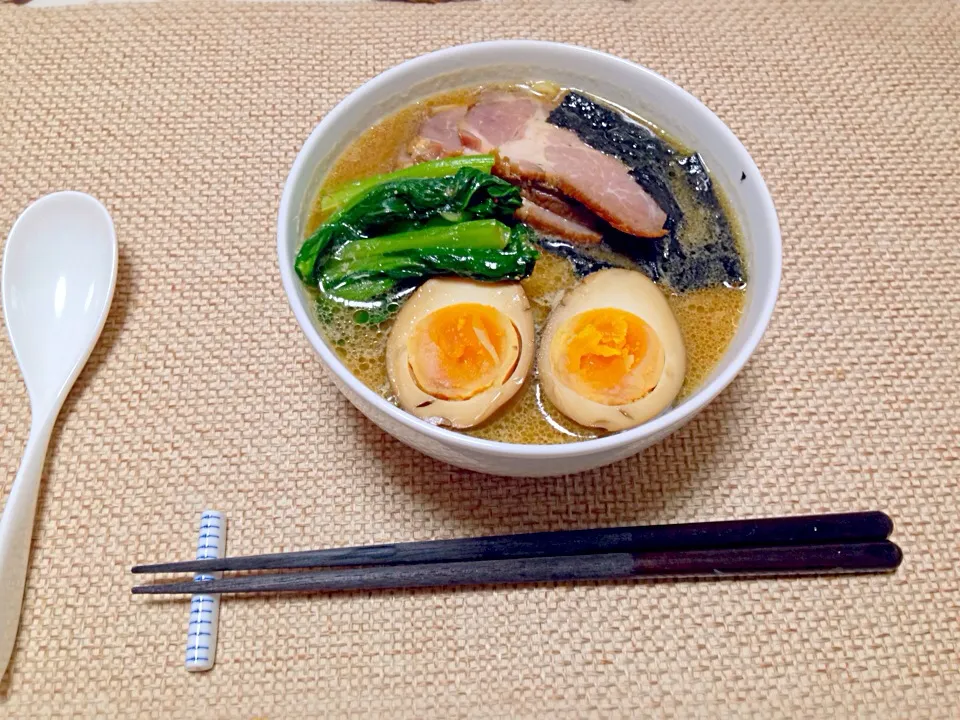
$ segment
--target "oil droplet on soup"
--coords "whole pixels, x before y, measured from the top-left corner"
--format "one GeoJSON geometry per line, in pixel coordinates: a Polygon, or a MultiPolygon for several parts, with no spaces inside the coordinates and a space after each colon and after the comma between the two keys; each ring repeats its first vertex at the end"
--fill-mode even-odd
{"type": "MultiPolygon", "coordinates": [[[[680,327],[687,355],[687,370],[678,400],[690,395],[707,379],[723,355],[734,335],[744,306],[744,291],[720,286],[677,294],[663,290],[680,327]]],[[[307,224],[307,233],[311,232],[324,220],[318,199],[328,190],[350,181],[393,170],[398,149],[414,138],[422,120],[432,107],[456,103],[471,103],[482,90],[476,87],[441,93],[401,110],[379,122],[359,136],[338,159],[324,180],[307,224]]],[[[558,411],[541,393],[535,367],[533,376],[509,404],[483,425],[463,432],[477,437],[505,442],[529,444],[565,443],[601,436],[602,431],[578,425],[558,411]]],[[[377,326],[357,325],[350,310],[334,307],[318,301],[318,315],[324,333],[346,366],[360,381],[385,398],[392,399],[385,363],[386,342],[393,322],[389,320],[377,326]]],[[[533,274],[521,283],[531,302],[537,340],[550,312],[566,291],[579,282],[569,261],[542,250],[533,274]]],[[[689,232],[682,238],[688,245],[706,241],[702,234],[698,208],[688,215],[689,232]]],[[[684,149],[682,145],[658,130],[658,134],[677,148],[684,149]]],[[[677,198],[688,212],[689,194],[677,198]]],[[[727,212],[732,225],[736,225],[735,215],[727,212]]]]}

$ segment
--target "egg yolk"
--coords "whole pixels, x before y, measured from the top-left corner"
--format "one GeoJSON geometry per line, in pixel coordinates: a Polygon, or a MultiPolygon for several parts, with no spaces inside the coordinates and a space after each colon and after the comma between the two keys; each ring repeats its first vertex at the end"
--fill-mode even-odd
{"type": "Polygon", "coordinates": [[[450,400],[461,400],[469,398],[504,380],[512,371],[516,361],[518,344],[517,333],[508,317],[494,307],[476,303],[463,303],[439,308],[419,322],[407,343],[409,363],[413,376],[422,390],[438,398],[450,400]]]}
{"type": "Polygon", "coordinates": [[[568,320],[558,331],[551,349],[555,366],[560,370],[560,378],[580,395],[607,405],[627,404],[643,397],[655,388],[662,374],[665,358],[662,344],[653,329],[637,315],[615,308],[600,308],[581,313],[568,320]]]}

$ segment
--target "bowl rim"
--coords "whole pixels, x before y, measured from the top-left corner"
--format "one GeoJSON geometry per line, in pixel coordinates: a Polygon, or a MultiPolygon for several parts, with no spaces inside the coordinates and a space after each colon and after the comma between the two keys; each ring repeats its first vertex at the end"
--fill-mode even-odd
{"type": "Polygon", "coordinates": [[[365,401],[408,429],[456,449],[505,457],[542,458],[562,458],[609,452],[670,431],[698,413],[728,386],[749,360],[766,331],[778,296],[782,271],[782,243],[777,213],[768,188],[750,154],[729,127],[699,99],[675,83],[645,66],[599,50],[574,44],[533,40],[493,40],[452,46],[407,59],[385,70],[353,90],[328,112],[314,128],[301,147],[285,181],[278,213],[277,248],[281,281],[289,303],[301,328],[329,371],[365,401]],[[638,426],[597,438],[554,444],[525,444],[483,439],[432,424],[401,409],[368,387],[351,373],[322,338],[297,294],[299,278],[294,274],[292,264],[285,261],[285,245],[291,231],[287,220],[294,202],[294,186],[298,178],[315,170],[307,166],[308,158],[329,126],[372,91],[395,82],[405,74],[427,64],[439,62],[448,57],[487,51],[491,48],[525,50],[571,51],[601,57],[606,62],[621,66],[625,72],[646,75],[650,81],[664,83],[699,108],[705,122],[711,125],[739,155],[744,167],[756,177],[765,223],[761,231],[773,246],[772,262],[768,272],[775,278],[764,294],[751,300],[759,306],[758,319],[725,369],[677,406],[638,426]]]}

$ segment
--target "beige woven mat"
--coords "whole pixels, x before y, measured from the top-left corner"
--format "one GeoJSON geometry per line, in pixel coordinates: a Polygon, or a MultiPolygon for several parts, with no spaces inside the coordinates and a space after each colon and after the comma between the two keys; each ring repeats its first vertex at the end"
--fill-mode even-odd
{"type": "MultiPolygon", "coordinates": [[[[579,2],[477,2],[441,6],[176,4],[43,11],[0,10],[0,227],[4,236],[20,210],[41,193],[67,187],[93,192],[112,209],[121,245],[118,289],[103,338],[70,398],[51,446],[15,663],[0,689],[0,712],[9,717],[64,715],[273,718],[357,714],[392,717],[619,716],[956,717],[960,696],[960,514],[957,503],[960,408],[960,185],[957,175],[960,50],[957,4],[949,2],[714,4],[598,0],[579,2]],[[459,472],[410,451],[376,429],[337,394],[296,325],[277,280],[274,225],[280,187],[301,141],[329,108],[359,82],[404,58],[449,44],[497,37],[536,37],[593,45],[654,67],[705,100],[742,138],[767,178],[780,211],[785,245],[783,293],[765,342],[739,379],[688,428],[638,457],[584,476],[539,480],[502,479],[459,472]],[[610,585],[231,599],[223,604],[218,667],[210,675],[189,675],[181,668],[187,604],[130,597],[130,564],[192,554],[198,512],[209,505],[227,512],[233,553],[515,531],[876,508],[892,512],[907,560],[896,576],[610,585]]],[[[0,343],[0,487],[7,492],[28,431],[28,404],[8,344],[0,343]]]]}

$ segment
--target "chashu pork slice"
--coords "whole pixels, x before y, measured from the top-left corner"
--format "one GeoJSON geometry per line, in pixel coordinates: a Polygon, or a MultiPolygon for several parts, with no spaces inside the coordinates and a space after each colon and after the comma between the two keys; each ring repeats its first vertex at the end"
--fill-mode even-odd
{"type": "Polygon", "coordinates": [[[545,120],[549,109],[544,104],[533,97],[506,92],[484,93],[477,102],[469,108],[459,124],[459,137],[463,146],[477,152],[488,153],[508,141],[519,135],[528,121],[534,118],[545,120]]]}
{"type": "Polygon", "coordinates": [[[428,161],[463,154],[464,148],[460,140],[459,125],[467,113],[467,107],[462,105],[452,105],[437,107],[421,124],[417,137],[410,143],[401,159],[401,165],[428,161]]]}
{"type": "Polygon", "coordinates": [[[629,173],[629,168],[619,160],[587,146],[571,131],[554,126],[537,117],[530,117],[513,137],[498,146],[494,172],[511,181],[539,183],[577,201],[614,227],[629,234],[645,237],[659,237],[665,234],[666,215],[656,202],[629,173]]]}
{"type": "Polygon", "coordinates": [[[599,244],[604,237],[597,230],[576,220],[564,216],[542,206],[524,197],[521,207],[517,209],[515,216],[521,221],[546,235],[560,238],[583,244],[599,244]]]}
{"type": "Polygon", "coordinates": [[[536,184],[527,182],[520,185],[524,203],[517,213],[518,218],[547,235],[569,240],[579,243],[592,244],[600,243],[603,238],[598,217],[578,203],[551,192],[536,184]]]}
{"type": "MultiPolygon", "coordinates": [[[[548,109],[544,103],[530,96],[507,92],[495,92],[484,94],[468,111],[460,123],[460,140],[466,148],[478,152],[492,152],[521,133],[529,120],[545,120],[548,109]]],[[[581,207],[576,208],[567,200],[531,182],[518,183],[522,189],[524,200],[517,212],[517,218],[545,234],[581,243],[600,243],[602,234],[596,230],[596,217],[581,207]]]]}

